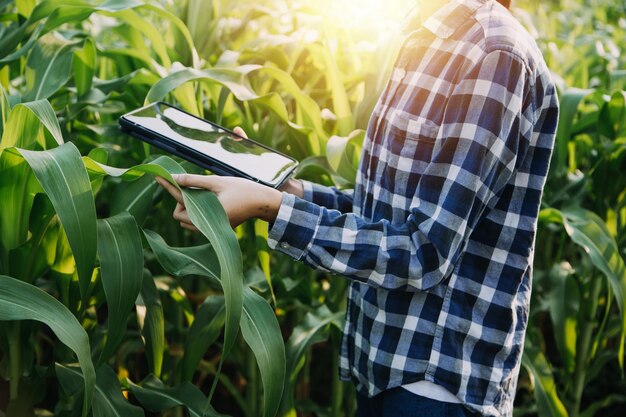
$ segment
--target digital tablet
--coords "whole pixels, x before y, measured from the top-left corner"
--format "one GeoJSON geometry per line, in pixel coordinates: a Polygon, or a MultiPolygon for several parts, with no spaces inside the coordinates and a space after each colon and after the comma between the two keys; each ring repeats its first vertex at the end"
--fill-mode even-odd
{"type": "Polygon", "coordinates": [[[209,170],[218,175],[234,176],[246,178],[276,188],[283,184],[293,173],[298,164],[296,160],[250,139],[240,136],[229,130],[214,123],[193,115],[164,102],[157,102],[130,112],[118,118],[122,130],[139,139],[209,170]]]}

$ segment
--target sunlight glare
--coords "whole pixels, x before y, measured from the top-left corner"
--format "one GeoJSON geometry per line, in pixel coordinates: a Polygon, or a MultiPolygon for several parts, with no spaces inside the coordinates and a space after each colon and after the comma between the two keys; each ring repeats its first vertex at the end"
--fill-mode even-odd
{"type": "Polygon", "coordinates": [[[413,7],[416,3],[416,0],[309,0],[311,8],[315,10],[329,24],[343,29],[362,33],[367,31],[372,35],[377,35],[381,32],[399,27],[413,7]]]}

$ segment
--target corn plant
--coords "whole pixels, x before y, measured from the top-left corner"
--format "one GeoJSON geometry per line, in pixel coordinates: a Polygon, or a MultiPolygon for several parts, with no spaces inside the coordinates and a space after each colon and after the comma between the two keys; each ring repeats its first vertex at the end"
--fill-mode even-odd
{"type": "Polygon", "coordinates": [[[535,404],[522,410],[544,416],[590,416],[620,413],[624,406],[624,345],[626,333],[626,267],[624,262],[626,237],[626,182],[623,175],[626,168],[626,94],[622,80],[626,66],[618,39],[624,39],[623,4],[590,1],[579,4],[563,1],[562,7],[534,4],[534,22],[522,11],[527,23],[539,38],[539,43],[560,87],[561,111],[554,153],[540,217],[535,262],[535,277],[530,326],[526,342],[524,360],[535,395],[535,404]]]}
{"type": "Polygon", "coordinates": [[[184,190],[192,215],[207,240],[199,246],[174,247],[144,225],[158,193],[150,177],[157,175],[171,179],[170,173],[185,172],[181,166],[167,157],[146,160],[146,149],[140,145],[122,142],[125,148],[107,141],[107,134],[114,132],[115,114],[142,104],[137,98],[151,100],[170,93],[179,104],[197,113],[202,112],[192,85],[176,81],[192,73],[201,95],[223,87],[245,101],[258,98],[244,80],[249,67],[197,70],[197,55],[187,29],[176,16],[157,6],[134,1],[86,2],[22,2],[4,6],[1,49],[3,79],[1,92],[0,197],[1,278],[0,297],[2,376],[9,381],[9,401],[3,408],[7,415],[31,415],[46,394],[54,399],[43,406],[60,415],[144,415],[144,409],[158,412],[182,406],[192,415],[217,415],[210,402],[219,378],[215,378],[207,395],[189,381],[203,354],[224,330],[220,345],[221,355],[213,375],[220,375],[221,365],[235,347],[251,353],[250,363],[259,368],[264,400],[256,415],[274,415],[280,403],[285,371],[284,346],[276,318],[267,301],[244,284],[243,261],[236,235],[231,230],[220,205],[212,194],[184,190]],[[209,336],[197,345],[189,343],[182,361],[167,355],[165,316],[168,306],[161,293],[170,295],[180,311],[184,309],[188,325],[180,324],[190,337],[209,336]],[[194,311],[185,297],[181,281],[154,279],[146,265],[179,277],[192,275],[203,282],[204,302],[194,311]],[[188,50],[192,66],[180,68],[167,46],[174,33],[185,41],[178,45],[188,50]],[[128,371],[139,349],[148,369],[143,372],[128,371]],[[163,35],[155,30],[152,22],[161,21],[172,30],[163,35]],[[121,393],[131,391],[135,404],[129,403],[121,393]],[[146,52],[147,39],[153,40],[154,54],[146,52]],[[121,163],[132,168],[114,168],[106,162],[121,163]],[[175,369],[178,365],[186,369],[186,376],[175,369]],[[143,379],[120,378],[120,373],[143,379]],[[88,150],[89,156],[82,157],[79,149],[88,150]],[[88,25],[102,26],[87,32],[88,25]]]}

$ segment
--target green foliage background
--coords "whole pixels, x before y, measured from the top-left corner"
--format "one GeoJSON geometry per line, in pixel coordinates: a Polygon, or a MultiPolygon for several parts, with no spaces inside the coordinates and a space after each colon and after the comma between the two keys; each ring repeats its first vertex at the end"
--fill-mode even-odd
{"type": "MultiPolygon", "coordinates": [[[[354,398],[352,386],[337,381],[337,353],[347,280],[307,268],[267,249],[267,227],[261,222],[248,222],[232,232],[213,194],[185,189],[186,204],[201,234],[188,234],[171,219],[174,202],[162,194],[152,177],[201,170],[188,163],[176,161],[118,132],[117,118],[126,111],[162,99],[230,127],[242,126],[249,135],[302,161],[298,177],[348,189],[354,182],[365,127],[398,47],[397,24],[379,31],[350,28],[319,16],[314,2],[201,0],[145,2],[137,0],[0,0],[0,416],[276,416],[353,416],[354,398]]],[[[561,112],[556,147],[539,220],[530,324],[516,402],[516,416],[622,416],[626,407],[625,353],[626,306],[626,4],[609,0],[517,1],[512,11],[537,39],[560,90],[561,112]]]]}

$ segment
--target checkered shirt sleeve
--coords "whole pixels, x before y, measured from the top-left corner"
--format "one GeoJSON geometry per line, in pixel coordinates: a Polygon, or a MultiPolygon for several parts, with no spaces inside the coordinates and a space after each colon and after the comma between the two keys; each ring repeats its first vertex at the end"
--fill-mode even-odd
{"type": "MultiPolygon", "coordinates": [[[[409,123],[404,127],[406,135],[419,140],[437,142],[432,159],[422,174],[409,215],[403,224],[394,224],[389,220],[368,221],[356,214],[332,209],[284,193],[280,210],[270,233],[270,245],[314,267],[349,277],[371,285],[390,289],[425,290],[438,284],[454,267],[465,242],[487,206],[509,180],[517,162],[527,146],[527,140],[520,135],[520,128],[527,128],[534,120],[522,121],[524,100],[528,94],[524,80],[528,78],[525,66],[513,53],[495,50],[475,66],[458,85],[449,99],[443,122],[437,137],[424,136],[424,125],[409,123]]],[[[422,163],[400,154],[397,158],[398,170],[405,164],[422,163]]],[[[336,197],[326,191],[321,199],[336,207],[336,197]]]]}

